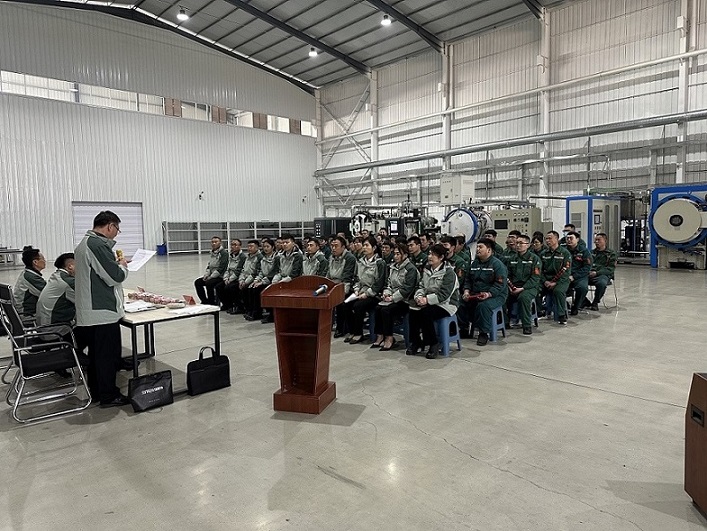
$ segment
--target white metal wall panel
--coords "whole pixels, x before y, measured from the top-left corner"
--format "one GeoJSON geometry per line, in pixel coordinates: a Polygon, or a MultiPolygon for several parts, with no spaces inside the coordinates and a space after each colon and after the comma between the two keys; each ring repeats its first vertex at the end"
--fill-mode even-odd
{"type": "Polygon", "coordinates": [[[107,15],[60,8],[2,3],[0,7],[0,69],[155,95],[177,98],[181,100],[210,104],[310,121],[314,119],[314,98],[288,82],[240,61],[228,57],[171,32],[123,20],[107,15]]]}
{"type": "Polygon", "coordinates": [[[29,242],[41,246],[51,258],[72,247],[71,201],[110,202],[140,202],[144,206],[145,245],[152,248],[162,241],[161,220],[244,221],[268,219],[276,221],[306,220],[314,217],[316,204],[312,176],[316,163],[314,139],[302,136],[220,125],[203,122],[91,107],[0,93],[0,189],[4,190],[0,212],[0,243],[21,246],[29,242]]]}
{"type": "MultiPolygon", "coordinates": [[[[361,99],[369,85],[369,79],[363,76],[357,76],[342,82],[338,82],[328,86],[320,91],[321,103],[338,118],[346,122],[361,99]]],[[[322,110],[322,134],[324,138],[343,134],[341,128],[327,111],[322,110]]],[[[351,132],[367,129],[370,127],[370,116],[364,103],[363,109],[356,115],[350,129],[351,132]]],[[[365,98],[365,102],[370,102],[370,98],[365,98]]]]}
{"type": "MultiPolygon", "coordinates": [[[[414,57],[401,62],[382,68],[379,72],[379,125],[394,123],[440,111],[441,107],[441,94],[438,90],[438,85],[441,81],[441,59],[439,54],[433,52],[414,57]]],[[[411,127],[420,125],[416,123],[411,127]]]]}
{"type": "Polygon", "coordinates": [[[536,20],[530,19],[519,23],[477,36],[454,46],[454,76],[455,106],[462,106],[532,89],[538,87],[538,69],[536,59],[539,52],[540,26],[536,20]]]}

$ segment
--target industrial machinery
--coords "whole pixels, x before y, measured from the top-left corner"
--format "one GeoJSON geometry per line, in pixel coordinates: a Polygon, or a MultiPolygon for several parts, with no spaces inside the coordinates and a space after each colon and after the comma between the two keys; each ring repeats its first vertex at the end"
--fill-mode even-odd
{"type": "Polygon", "coordinates": [[[342,232],[348,237],[350,236],[349,227],[352,218],[337,217],[332,218],[314,218],[314,235],[318,238],[327,237],[342,232]]]}
{"type": "Polygon", "coordinates": [[[408,237],[426,231],[433,230],[437,223],[436,219],[427,215],[427,207],[418,207],[413,205],[411,201],[407,200],[398,205],[367,206],[365,211],[356,206],[352,211],[352,216],[349,220],[349,227],[351,234],[357,234],[367,229],[372,235],[384,227],[390,236],[403,236],[408,237]]]}
{"type": "Polygon", "coordinates": [[[503,208],[489,211],[493,224],[488,228],[493,228],[497,233],[496,241],[503,245],[510,231],[515,230],[532,237],[533,232],[538,231],[546,232],[552,230],[552,222],[542,222],[542,209],[530,206],[524,206],[517,208],[503,208]]]}
{"type": "Polygon", "coordinates": [[[471,203],[475,196],[475,179],[473,175],[464,175],[453,173],[443,173],[440,178],[440,201],[442,205],[461,205],[467,203],[471,203]]]}
{"type": "Polygon", "coordinates": [[[470,206],[453,209],[446,216],[442,224],[442,233],[453,236],[460,235],[464,235],[467,246],[478,240],[486,229],[491,228],[492,224],[491,218],[488,212],[481,207],[472,207],[470,206]]]}
{"type": "Polygon", "coordinates": [[[649,224],[651,232],[650,245],[651,267],[672,268],[706,269],[707,217],[707,185],[702,185],[685,185],[654,188],[651,195],[651,212],[649,218],[649,224]]]}
{"type": "Polygon", "coordinates": [[[617,197],[588,195],[590,196],[572,196],[566,198],[566,222],[574,225],[590,251],[593,246],[594,235],[598,233],[607,233],[607,246],[611,249],[620,250],[621,238],[621,218],[620,214],[621,198],[617,197]]]}

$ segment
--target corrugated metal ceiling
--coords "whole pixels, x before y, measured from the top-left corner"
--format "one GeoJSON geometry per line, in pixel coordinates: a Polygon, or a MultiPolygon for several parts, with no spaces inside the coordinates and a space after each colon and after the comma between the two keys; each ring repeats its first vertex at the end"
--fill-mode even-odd
{"type": "Polygon", "coordinates": [[[28,2],[96,10],[148,23],[151,19],[160,27],[180,31],[191,38],[208,43],[211,47],[236,55],[289,79],[305,89],[323,86],[433,48],[439,50],[444,44],[526,18],[538,15],[539,9],[565,2],[553,0],[143,0],[108,2],[94,2],[90,0],[27,0],[28,2]],[[177,19],[180,8],[184,8],[191,18],[183,22],[177,19]],[[386,13],[393,23],[382,27],[381,21],[386,13]],[[311,47],[319,51],[316,57],[309,57],[311,47]]]}

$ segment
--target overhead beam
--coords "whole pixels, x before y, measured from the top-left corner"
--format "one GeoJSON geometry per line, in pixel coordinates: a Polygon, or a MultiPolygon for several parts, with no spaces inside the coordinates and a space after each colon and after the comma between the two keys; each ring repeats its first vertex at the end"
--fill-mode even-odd
{"type": "Polygon", "coordinates": [[[287,81],[310,94],[314,94],[314,88],[306,83],[269,67],[260,62],[254,61],[245,56],[234,53],[223,47],[215,44],[196,35],[183,31],[179,27],[168,24],[134,9],[120,8],[99,4],[92,4],[52,0],[0,0],[2,2],[38,5],[88,11],[99,12],[127,20],[170,31],[180,36],[207,47],[227,56],[250,65],[287,81]]]}
{"type": "Polygon", "coordinates": [[[444,48],[444,42],[439,38],[415,22],[406,15],[401,12],[394,7],[382,0],[367,0],[367,2],[386,14],[394,20],[399,22],[414,32],[434,49],[439,53],[442,53],[444,48]]]}
{"type": "Polygon", "coordinates": [[[364,75],[370,73],[371,69],[366,65],[312,37],[265,12],[241,0],[223,0],[228,3],[262,20],[286,33],[291,35],[302,41],[343,61],[360,73],[364,75]]]}
{"type": "Polygon", "coordinates": [[[542,15],[542,7],[537,0],[523,0],[523,2],[532,14],[538,19],[540,19],[542,15]]]}

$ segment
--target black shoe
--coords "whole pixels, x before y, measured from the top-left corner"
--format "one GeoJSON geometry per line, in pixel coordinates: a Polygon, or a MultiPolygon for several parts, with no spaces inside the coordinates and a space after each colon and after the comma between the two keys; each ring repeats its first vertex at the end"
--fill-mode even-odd
{"type": "Polygon", "coordinates": [[[111,400],[107,402],[100,402],[100,408],[118,407],[130,404],[129,398],[121,394],[118,395],[118,396],[111,400]]]}
{"type": "Polygon", "coordinates": [[[584,298],[584,299],[580,305],[580,309],[583,309],[591,306],[591,302],[586,298],[584,298]]]}
{"type": "Polygon", "coordinates": [[[390,347],[385,347],[383,342],[379,350],[380,351],[389,351],[395,347],[397,343],[397,342],[394,337],[393,340],[393,341],[390,347]]]}
{"type": "Polygon", "coordinates": [[[333,335],[334,338],[337,339],[342,337],[346,334],[344,332],[336,331],[333,335]]]}
{"type": "Polygon", "coordinates": [[[579,312],[577,308],[573,307],[572,309],[571,307],[570,314],[571,316],[575,316],[578,315],[579,312]]]}
{"type": "Polygon", "coordinates": [[[244,319],[248,321],[254,321],[255,319],[255,317],[251,314],[250,313],[246,313],[245,315],[244,313],[244,319]]]}
{"type": "Polygon", "coordinates": [[[383,341],[379,342],[381,343],[372,343],[369,348],[373,349],[377,348],[381,348],[383,344],[383,341]]]}
{"type": "Polygon", "coordinates": [[[566,325],[567,323],[567,316],[565,315],[559,317],[559,324],[562,325],[566,325]]]}
{"type": "Polygon", "coordinates": [[[599,309],[598,304],[596,303],[591,303],[590,308],[593,311],[598,311],[599,309]]]}
{"type": "Polygon", "coordinates": [[[532,327],[523,327],[523,334],[526,335],[532,335],[532,327]]]}
{"type": "Polygon", "coordinates": [[[351,338],[348,342],[350,344],[357,344],[362,342],[364,337],[363,335],[361,336],[355,336],[351,338]]]}
{"type": "Polygon", "coordinates": [[[440,344],[436,343],[429,347],[428,352],[427,352],[425,357],[428,359],[435,359],[439,353],[439,345],[440,344]]]}
{"type": "Polygon", "coordinates": [[[540,310],[538,313],[538,317],[545,317],[546,315],[546,311],[544,310],[540,310]]]}
{"type": "Polygon", "coordinates": [[[220,312],[221,311],[229,312],[230,308],[227,307],[222,305],[220,308],[220,312]]]}
{"type": "Polygon", "coordinates": [[[273,323],[274,321],[274,317],[270,314],[265,316],[261,319],[261,323],[264,324],[273,323]]]}
{"type": "Polygon", "coordinates": [[[230,308],[226,310],[228,315],[236,315],[237,312],[235,308],[230,308]]]}
{"type": "Polygon", "coordinates": [[[406,351],[406,355],[413,356],[417,354],[419,352],[420,348],[419,346],[415,344],[411,344],[407,349],[406,351]]]}
{"type": "Polygon", "coordinates": [[[233,309],[233,314],[235,315],[239,314],[243,314],[244,313],[244,309],[241,307],[236,307],[234,308],[233,309]]]}
{"type": "Polygon", "coordinates": [[[477,345],[480,346],[485,346],[488,342],[489,341],[489,337],[487,333],[483,332],[479,332],[479,334],[477,340],[477,345]]]}
{"type": "Polygon", "coordinates": [[[55,371],[56,375],[62,378],[71,378],[72,376],[71,372],[66,369],[59,369],[55,371]]]}

